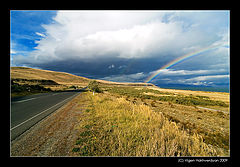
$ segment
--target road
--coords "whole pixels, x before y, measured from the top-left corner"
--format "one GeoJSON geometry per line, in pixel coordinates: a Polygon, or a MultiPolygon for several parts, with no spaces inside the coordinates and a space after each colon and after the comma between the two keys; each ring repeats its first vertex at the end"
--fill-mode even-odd
{"type": "Polygon", "coordinates": [[[83,90],[66,91],[64,92],[58,92],[46,93],[28,96],[17,98],[11,100],[11,130],[10,128],[11,134],[11,141],[15,139],[20,135],[30,128],[45,117],[55,111],[76,96],[86,88],[81,89],[83,90]]]}

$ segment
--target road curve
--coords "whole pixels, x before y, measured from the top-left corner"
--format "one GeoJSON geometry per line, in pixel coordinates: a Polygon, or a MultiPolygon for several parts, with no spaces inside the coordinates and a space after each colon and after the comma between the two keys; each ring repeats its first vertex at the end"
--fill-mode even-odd
{"type": "Polygon", "coordinates": [[[11,133],[11,141],[15,139],[19,136],[38,122],[65,104],[76,96],[86,88],[82,88],[84,89],[72,91],[58,92],[40,94],[22,97],[20,98],[16,98],[11,100],[11,112],[10,116],[11,120],[11,125],[10,129],[11,133]]]}

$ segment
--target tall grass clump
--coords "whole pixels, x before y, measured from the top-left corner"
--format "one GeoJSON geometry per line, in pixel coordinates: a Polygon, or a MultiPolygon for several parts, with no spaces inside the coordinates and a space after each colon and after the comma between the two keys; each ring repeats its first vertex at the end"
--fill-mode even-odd
{"type": "Polygon", "coordinates": [[[217,156],[220,154],[209,145],[205,144],[201,136],[197,135],[198,134],[190,135],[185,131],[179,129],[176,123],[171,122],[160,113],[152,111],[148,106],[132,104],[123,98],[114,98],[110,96],[103,95],[89,96],[89,106],[84,114],[85,114],[78,128],[80,130],[80,134],[73,150],[77,155],[84,156],[217,156]]]}

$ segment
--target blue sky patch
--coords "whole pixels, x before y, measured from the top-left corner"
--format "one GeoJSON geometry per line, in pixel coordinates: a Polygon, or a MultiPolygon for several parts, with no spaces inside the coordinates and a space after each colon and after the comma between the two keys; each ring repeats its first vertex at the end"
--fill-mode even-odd
{"type": "Polygon", "coordinates": [[[12,11],[10,12],[11,22],[10,28],[11,48],[15,55],[17,52],[22,53],[31,52],[38,44],[35,43],[36,40],[40,40],[42,37],[36,34],[37,32],[43,34],[45,33],[45,29],[41,26],[44,24],[50,24],[54,22],[53,18],[56,14],[56,11],[12,11]]]}

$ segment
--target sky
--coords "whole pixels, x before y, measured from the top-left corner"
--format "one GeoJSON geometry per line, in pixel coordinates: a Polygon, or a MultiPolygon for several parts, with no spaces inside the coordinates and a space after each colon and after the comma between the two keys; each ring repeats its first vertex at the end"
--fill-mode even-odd
{"type": "Polygon", "coordinates": [[[230,47],[230,12],[226,10],[213,11],[197,10],[190,11],[152,10],[105,10],[89,10],[91,11],[79,10],[49,11],[12,10],[10,13],[10,58],[11,66],[21,66],[67,72],[86,77],[121,82],[148,82],[159,85],[173,85],[223,87],[229,87],[230,67],[230,55],[229,51],[230,47]],[[184,60],[175,62],[185,55],[191,55],[184,60]],[[169,68],[162,68],[171,62],[174,62],[169,68]],[[155,76],[152,80],[148,80],[151,76],[155,76]]]}

